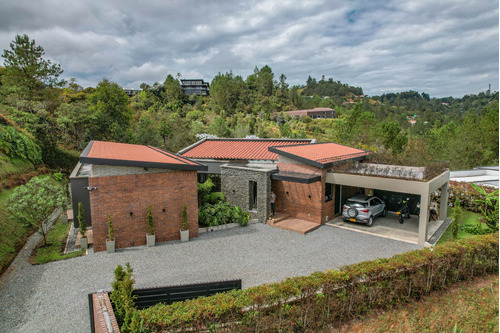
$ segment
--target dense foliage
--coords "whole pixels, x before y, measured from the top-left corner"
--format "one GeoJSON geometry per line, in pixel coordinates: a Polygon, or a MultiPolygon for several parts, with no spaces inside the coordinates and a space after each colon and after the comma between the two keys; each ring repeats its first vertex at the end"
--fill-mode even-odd
{"type": "Polygon", "coordinates": [[[179,80],[180,74],[173,76],[168,73],[163,83],[141,84],[141,92],[129,98],[117,83],[104,79],[94,88],[83,88],[73,79],[66,83],[57,79],[62,70],[43,58],[43,50],[25,35],[16,37],[10,51],[4,51],[4,69],[0,73],[0,108],[5,116],[32,135],[36,144],[42,148],[42,161],[52,168],[68,171],[76,161],[68,150],[79,153],[90,140],[106,140],[157,146],[175,152],[193,143],[200,134],[228,137],[315,138],[319,142],[331,141],[374,151],[384,156],[385,161],[402,164],[425,165],[435,160],[450,160],[452,169],[465,169],[477,166],[498,164],[498,93],[489,91],[457,98],[431,98],[428,94],[411,91],[391,93],[370,97],[363,95],[363,89],[323,77],[319,81],[309,76],[304,84],[290,87],[284,74],[276,75],[269,66],[257,67],[245,78],[232,72],[220,73],[212,79],[209,96],[183,96],[179,80]],[[336,110],[338,119],[312,119],[308,117],[292,118],[282,111],[328,106],[336,110]],[[15,79],[18,66],[26,57],[41,65],[42,73],[31,75],[29,79],[15,79]]]}
{"type": "Polygon", "coordinates": [[[198,200],[199,204],[198,219],[200,226],[215,226],[232,223],[237,223],[242,226],[246,226],[250,218],[248,213],[242,210],[241,207],[232,205],[226,201],[224,193],[220,192],[211,192],[215,185],[210,178],[203,183],[198,183],[198,200]]]}
{"type": "Polygon", "coordinates": [[[49,218],[56,208],[62,208],[66,203],[66,199],[61,185],[54,182],[48,178],[34,177],[27,184],[17,187],[9,198],[8,203],[8,210],[12,218],[27,226],[29,226],[38,231],[43,238],[45,246],[47,245],[46,236],[49,229],[49,218]]]}
{"type": "Polygon", "coordinates": [[[41,163],[42,159],[41,149],[38,145],[34,143],[32,139],[12,127],[0,125],[0,151],[2,151],[7,155],[13,157],[18,157],[23,158],[29,160],[32,164],[37,164],[41,163]]]}
{"type": "Polygon", "coordinates": [[[290,278],[279,283],[269,284],[167,305],[160,304],[140,311],[134,310],[132,323],[138,331],[152,331],[156,332],[171,331],[214,331],[237,332],[280,331],[294,332],[299,331],[319,331],[334,320],[349,318],[365,313],[371,309],[393,307],[418,299],[434,290],[443,289],[458,281],[498,272],[498,233],[485,236],[478,236],[437,246],[432,249],[424,249],[397,255],[389,259],[380,259],[347,266],[340,269],[314,273],[308,276],[290,278]]]}

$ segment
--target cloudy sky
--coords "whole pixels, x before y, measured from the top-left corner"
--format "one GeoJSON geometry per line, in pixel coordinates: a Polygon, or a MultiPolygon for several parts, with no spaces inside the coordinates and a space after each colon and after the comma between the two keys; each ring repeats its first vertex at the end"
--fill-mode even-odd
{"type": "Polygon", "coordinates": [[[186,0],[144,1],[117,0],[113,1],[17,0],[0,2],[0,50],[7,49],[16,34],[27,34],[45,49],[46,57],[62,65],[65,78],[75,77],[81,86],[94,86],[104,77],[128,88],[138,88],[141,83],[163,82],[167,75],[181,73],[182,78],[201,78],[211,81],[218,72],[232,71],[246,78],[256,66],[270,65],[277,78],[282,73],[286,75],[288,84],[304,84],[309,74],[319,80],[322,76],[360,87],[369,95],[408,90],[425,91],[434,97],[453,96],[458,97],[487,90],[490,82],[493,90],[498,90],[499,76],[499,20],[498,1],[486,0],[344,1],[313,0],[190,1],[186,0]]]}

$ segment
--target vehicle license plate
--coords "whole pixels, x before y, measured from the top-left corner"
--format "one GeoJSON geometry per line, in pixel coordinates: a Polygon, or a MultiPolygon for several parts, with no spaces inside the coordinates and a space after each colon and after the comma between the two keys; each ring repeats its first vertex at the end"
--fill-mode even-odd
{"type": "Polygon", "coordinates": [[[356,222],[356,219],[352,218],[350,218],[350,221],[355,222],[356,222]]]}

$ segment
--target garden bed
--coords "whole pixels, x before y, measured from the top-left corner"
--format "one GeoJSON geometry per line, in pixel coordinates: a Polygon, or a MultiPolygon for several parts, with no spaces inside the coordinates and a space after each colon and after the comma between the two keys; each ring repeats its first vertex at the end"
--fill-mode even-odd
{"type": "MultiPolygon", "coordinates": [[[[198,228],[200,234],[203,233],[209,232],[222,230],[234,228],[239,227],[243,227],[241,224],[237,223],[231,223],[227,224],[224,224],[216,226],[200,227],[198,228]]],[[[252,224],[259,223],[257,219],[252,219],[254,220],[249,220],[248,224],[252,224]]]]}

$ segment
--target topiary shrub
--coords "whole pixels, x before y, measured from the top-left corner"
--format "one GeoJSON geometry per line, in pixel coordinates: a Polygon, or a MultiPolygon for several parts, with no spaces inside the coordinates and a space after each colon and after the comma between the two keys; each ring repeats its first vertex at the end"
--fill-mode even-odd
{"type": "Polygon", "coordinates": [[[112,222],[112,215],[109,215],[108,218],[107,227],[108,225],[108,238],[109,240],[113,240],[114,238],[114,230],[112,222]]]}
{"type": "Polygon", "coordinates": [[[187,210],[187,206],[185,203],[183,208],[182,215],[182,225],[181,230],[186,231],[184,230],[189,230],[188,222],[188,218],[187,214],[188,214],[187,210]]]}
{"type": "Polygon", "coordinates": [[[149,235],[153,235],[154,233],[154,224],[152,212],[152,207],[153,206],[149,205],[147,211],[147,234],[149,235]]]}
{"type": "Polygon", "coordinates": [[[84,214],[84,210],[82,202],[79,202],[78,205],[78,213],[79,231],[82,238],[86,237],[87,226],[84,214]]]}

